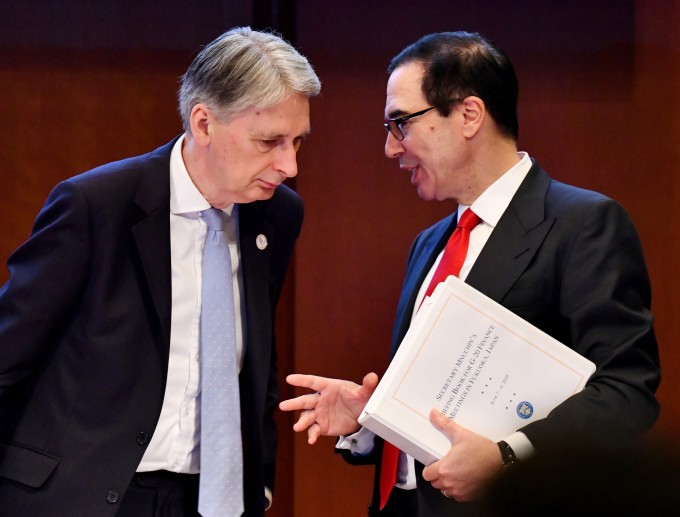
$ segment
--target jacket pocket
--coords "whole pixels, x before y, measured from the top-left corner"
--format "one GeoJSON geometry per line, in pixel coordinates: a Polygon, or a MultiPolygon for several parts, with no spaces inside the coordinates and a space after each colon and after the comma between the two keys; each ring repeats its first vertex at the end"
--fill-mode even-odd
{"type": "Polygon", "coordinates": [[[54,471],[60,460],[60,458],[45,452],[26,447],[15,443],[11,444],[0,443],[0,476],[17,482],[33,488],[40,488],[54,471]]]}

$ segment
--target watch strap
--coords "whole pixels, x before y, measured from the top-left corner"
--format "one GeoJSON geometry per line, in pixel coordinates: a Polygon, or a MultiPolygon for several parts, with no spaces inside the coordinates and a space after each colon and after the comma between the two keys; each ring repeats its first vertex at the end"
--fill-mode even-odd
{"type": "Polygon", "coordinates": [[[518,460],[516,455],[514,451],[510,445],[506,441],[500,440],[502,441],[497,442],[501,455],[503,465],[507,466],[517,462],[518,460]]]}

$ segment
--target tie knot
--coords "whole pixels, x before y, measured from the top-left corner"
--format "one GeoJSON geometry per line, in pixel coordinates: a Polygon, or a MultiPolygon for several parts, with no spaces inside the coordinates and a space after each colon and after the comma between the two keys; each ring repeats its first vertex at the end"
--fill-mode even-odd
{"type": "Polygon", "coordinates": [[[462,214],[462,216],[458,222],[457,227],[461,227],[465,229],[470,230],[474,227],[481,222],[481,218],[476,214],[469,208],[462,214]]]}
{"type": "Polygon", "coordinates": [[[204,220],[210,229],[214,231],[223,231],[224,224],[224,220],[222,215],[222,211],[215,208],[211,208],[206,210],[201,211],[201,215],[204,220]]]}

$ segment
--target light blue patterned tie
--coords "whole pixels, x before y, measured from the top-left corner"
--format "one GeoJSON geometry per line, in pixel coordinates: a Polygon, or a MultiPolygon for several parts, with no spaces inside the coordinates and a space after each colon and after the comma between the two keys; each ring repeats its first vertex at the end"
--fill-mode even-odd
{"type": "Polygon", "coordinates": [[[236,348],[232,268],[227,238],[223,228],[223,213],[219,210],[212,208],[201,212],[201,216],[208,226],[203,258],[201,321],[201,422],[199,512],[204,517],[221,517],[240,516],[243,512],[243,469],[237,357],[236,348]]]}

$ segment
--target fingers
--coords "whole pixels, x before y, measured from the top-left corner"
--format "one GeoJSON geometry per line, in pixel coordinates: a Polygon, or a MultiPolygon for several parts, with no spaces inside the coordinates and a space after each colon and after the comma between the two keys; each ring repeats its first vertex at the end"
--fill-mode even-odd
{"type": "Polygon", "coordinates": [[[455,490],[451,484],[445,482],[445,479],[440,476],[440,460],[424,468],[422,474],[423,479],[431,483],[433,487],[441,492],[446,498],[454,498],[455,490]]]}
{"type": "Polygon", "coordinates": [[[308,443],[309,445],[313,445],[317,440],[321,433],[321,429],[319,425],[315,423],[311,425],[308,431],[308,443]]]}
{"type": "Polygon", "coordinates": [[[303,431],[313,426],[316,422],[316,412],[313,410],[306,410],[301,413],[297,422],[293,426],[294,431],[299,432],[303,431]]]}
{"type": "Polygon", "coordinates": [[[433,483],[434,488],[439,488],[436,484],[439,476],[439,472],[438,468],[439,464],[439,461],[437,461],[424,468],[422,472],[422,477],[427,481],[433,483]]]}
{"type": "Polygon", "coordinates": [[[279,408],[284,411],[306,410],[315,408],[319,397],[317,393],[299,396],[295,398],[282,401],[279,404],[279,408]]]}
{"type": "Polygon", "coordinates": [[[325,384],[325,378],[312,375],[300,374],[291,374],[286,377],[286,382],[293,386],[312,389],[312,390],[319,391],[325,384]]]}
{"type": "Polygon", "coordinates": [[[308,438],[308,444],[313,445],[317,440],[321,434],[321,428],[316,421],[316,415],[315,411],[311,410],[302,412],[299,419],[293,426],[294,431],[299,432],[307,430],[308,438]]]}

